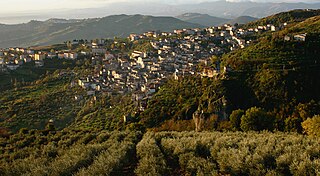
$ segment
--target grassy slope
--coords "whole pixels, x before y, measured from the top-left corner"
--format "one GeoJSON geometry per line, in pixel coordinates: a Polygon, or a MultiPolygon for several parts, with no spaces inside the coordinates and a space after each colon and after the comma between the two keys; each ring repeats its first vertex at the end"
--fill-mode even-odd
{"type": "MultiPolygon", "coordinates": [[[[199,106],[203,109],[205,113],[212,114],[222,106],[218,100],[223,94],[227,100],[227,114],[238,108],[245,109],[255,106],[259,106],[271,111],[282,106],[296,106],[295,103],[305,103],[312,100],[319,101],[320,97],[319,91],[320,87],[317,80],[320,75],[318,61],[317,63],[320,45],[312,47],[308,43],[298,42],[284,42],[283,37],[289,34],[295,34],[309,32],[319,32],[320,26],[319,17],[312,17],[304,21],[296,24],[285,30],[274,33],[269,33],[265,36],[260,38],[258,42],[244,49],[240,49],[222,57],[223,63],[231,66],[234,72],[228,74],[227,79],[221,80],[220,86],[216,87],[215,85],[219,85],[219,81],[210,80],[207,84],[203,78],[202,81],[190,78],[186,78],[181,80],[168,82],[149,102],[148,107],[141,115],[142,120],[148,127],[160,127],[160,130],[167,129],[175,130],[188,129],[192,128],[193,123],[189,121],[182,121],[192,119],[192,114],[199,106]]],[[[291,113],[287,112],[284,116],[286,117],[291,113]]]]}
{"type": "Polygon", "coordinates": [[[6,127],[14,131],[21,129],[19,128],[40,129],[44,129],[49,119],[55,119],[57,127],[62,128],[75,119],[76,114],[81,105],[74,101],[74,95],[78,92],[82,94],[82,90],[69,87],[70,83],[70,79],[64,78],[56,75],[54,76],[49,76],[32,84],[32,85],[16,89],[6,91],[1,93],[1,97],[0,102],[1,106],[0,111],[1,126],[6,127]]]}
{"type": "Polygon", "coordinates": [[[282,25],[284,23],[288,23],[288,24],[292,23],[301,22],[309,18],[320,15],[320,10],[312,10],[308,11],[304,10],[293,10],[291,11],[279,13],[271,16],[266,17],[256,21],[251,22],[243,26],[247,27],[255,27],[259,25],[263,25],[272,24],[278,26],[282,25]]]}
{"type": "MultiPolygon", "coordinates": [[[[223,57],[225,64],[229,65],[235,69],[241,69],[248,66],[247,63],[254,62],[260,63],[275,62],[281,62],[285,64],[294,59],[297,58],[305,57],[303,51],[306,47],[303,43],[295,42],[289,42],[285,43],[283,39],[285,35],[292,35],[304,33],[320,33],[320,16],[319,16],[309,18],[304,21],[292,24],[291,27],[285,29],[275,33],[271,34],[271,33],[266,36],[259,39],[257,43],[250,46],[244,49],[235,51],[229,54],[227,54],[223,57]]],[[[316,57],[315,55],[311,55],[309,56],[316,57]]]]}
{"type": "Polygon", "coordinates": [[[51,59],[47,59],[43,61],[45,62],[43,67],[35,67],[34,62],[25,63],[20,67],[16,70],[5,72],[1,72],[0,75],[0,91],[9,89],[13,87],[14,83],[18,83],[19,84],[25,82],[32,82],[37,80],[43,78],[45,74],[49,74],[59,69],[62,69],[73,68],[76,66],[76,62],[71,60],[51,59]]]}

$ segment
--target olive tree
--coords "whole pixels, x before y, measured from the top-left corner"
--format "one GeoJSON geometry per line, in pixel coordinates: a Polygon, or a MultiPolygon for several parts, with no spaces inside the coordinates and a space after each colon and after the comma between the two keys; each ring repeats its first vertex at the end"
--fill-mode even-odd
{"type": "Polygon", "coordinates": [[[302,126],[304,130],[308,135],[313,136],[318,136],[319,138],[320,134],[320,115],[316,115],[311,118],[309,118],[303,122],[302,121],[302,126]]]}
{"type": "Polygon", "coordinates": [[[251,107],[253,108],[249,108],[241,118],[241,122],[240,126],[243,131],[252,131],[273,130],[275,118],[269,114],[261,108],[255,107],[251,107]]]}
{"type": "Polygon", "coordinates": [[[240,109],[236,110],[232,111],[232,112],[229,118],[232,125],[234,129],[238,130],[242,129],[240,127],[241,122],[241,118],[245,113],[245,111],[240,109]]]}

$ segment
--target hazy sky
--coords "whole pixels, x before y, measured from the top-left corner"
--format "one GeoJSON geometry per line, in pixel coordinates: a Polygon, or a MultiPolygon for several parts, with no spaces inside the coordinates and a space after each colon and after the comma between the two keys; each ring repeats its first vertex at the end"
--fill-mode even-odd
{"type": "MultiPolygon", "coordinates": [[[[153,3],[153,2],[162,3],[173,4],[192,3],[196,3],[212,1],[217,1],[215,0],[0,0],[1,8],[0,14],[5,15],[11,15],[22,12],[34,12],[46,10],[63,9],[77,9],[95,7],[104,6],[109,3],[120,2],[153,3]]],[[[250,0],[257,2],[308,2],[306,3],[315,2],[320,2],[320,0],[250,0]]],[[[250,1],[248,0],[226,0],[229,1],[235,2],[244,1],[250,1]]]]}

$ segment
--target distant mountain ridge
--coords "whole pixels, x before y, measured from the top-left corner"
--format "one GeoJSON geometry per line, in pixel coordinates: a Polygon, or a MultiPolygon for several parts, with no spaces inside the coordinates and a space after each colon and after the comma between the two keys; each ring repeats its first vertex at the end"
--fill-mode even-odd
{"type": "Polygon", "coordinates": [[[27,23],[12,25],[0,25],[0,48],[10,47],[14,46],[25,47],[37,45],[46,45],[58,43],[61,43],[67,40],[80,39],[110,38],[117,37],[126,37],[131,33],[143,33],[151,30],[172,31],[175,29],[192,28],[202,28],[202,25],[185,22],[172,17],[158,17],[139,15],[114,15],[106,17],[79,20],[51,19],[44,21],[36,21],[34,20],[27,23]]]}
{"type": "Polygon", "coordinates": [[[233,18],[241,16],[249,16],[257,18],[267,17],[268,16],[282,12],[288,11],[296,9],[320,9],[320,3],[315,3],[311,4],[305,3],[285,3],[263,2],[254,2],[250,1],[238,2],[230,2],[222,0],[222,1],[199,3],[201,4],[183,5],[176,8],[186,10],[191,13],[201,13],[208,14],[212,16],[220,17],[225,18],[233,18]]]}
{"type": "Polygon", "coordinates": [[[250,22],[252,22],[258,20],[258,18],[256,18],[249,16],[241,16],[239,17],[234,19],[227,22],[229,24],[236,24],[234,23],[242,24],[246,24],[250,22]]]}
{"type": "Polygon", "coordinates": [[[258,20],[258,18],[256,18],[249,16],[242,16],[232,19],[221,18],[212,16],[207,14],[195,13],[187,13],[180,15],[176,16],[176,18],[190,23],[194,23],[209,27],[214,26],[216,26],[226,24],[234,24],[236,23],[241,24],[245,24],[254,21],[258,20]]]}
{"type": "Polygon", "coordinates": [[[175,17],[179,19],[187,22],[200,24],[206,26],[215,26],[223,24],[230,20],[230,19],[215,17],[211,16],[207,14],[195,13],[186,13],[175,17]]]}
{"type": "Polygon", "coordinates": [[[132,15],[137,14],[157,16],[177,16],[186,13],[199,13],[221,18],[232,19],[241,16],[251,16],[257,18],[262,18],[281,12],[297,9],[320,9],[320,3],[282,3],[266,2],[255,2],[249,1],[235,2],[231,2],[223,0],[213,2],[209,2],[186,4],[181,3],[174,5],[166,3],[167,1],[163,3],[148,3],[124,2],[107,3],[108,5],[92,8],[88,8],[68,10],[64,9],[39,12],[37,13],[26,11],[22,14],[5,14],[0,12],[0,23],[7,23],[11,24],[29,21],[32,19],[43,20],[51,18],[94,18],[107,16],[117,14],[125,14],[132,15]]]}
{"type": "Polygon", "coordinates": [[[65,19],[55,18],[51,18],[49,19],[45,22],[58,23],[74,23],[84,21],[86,20],[80,19],[67,19],[69,20],[65,19]]]}
{"type": "MultiPolygon", "coordinates": [[[[41,45],[47,45],[61,43],[67,40],[80,39],[111,38],[116,37],[126,37],[131,33],[141,33],[152,30],[171,31],[175,29],[192,28],[202,28],[208,26],[213,26],[226,23],[233,24],[237,23],[242,24],[256,20],[256,18],[245,16],[241,16],[232,20],[225,18],[211,16],[212,13],[205,14],[195,13],[191,12],[178,16],[179,19],[172,17],[158,17],[142,15],[113,15],[101,18],[72,19],[68,20],[59,18],[54,18],[44,21],[33,20],[27,23],[11,25],[0,24],[0,48],[13,47],[17,46],[22,47],[41,45]]],[[[301,7],[299,6],[317,8],[320,4],[306,4],[302,3],[298,4],[290,3],[281,3],[280,7],[284,4],[288,4],[293,5],[290,7],[301,7]]],[[[296,19],[295,11],[290,12],[283,12],[283,21],[288,22],[291,18],[296,19]]],[[[269,22],[267,23],[278,24],[280,22],[279,19],[270,17],[265,18],[264,23],[269,22]]],[[[305,10],[308,17],[320,14],[317,10],[305,10]]],[[[217,11],[222,12],[219,5],[227,3],[227,2],[220,1],[212,3],[216,5],[217,11]]],[[[242,4],[252,5],[252,2],[247,2],[245,3],[231,3],[232,7],[237,5],[242,8],[242,4]]],[[[209,8],[211,3],[200,3],[198,7],[209,8]]],[[[266,8],[271,4],[277,4],[275,3],[265,3],[266,8]]],[[[188,5],[191,7],[185,7],[185,9],[192,9],[195,7],[188,5]]],[[[258,23],[250,23],[254,25],[258,23]]],[[[231,12],[232,8],[229,9],[231,12]]]]}

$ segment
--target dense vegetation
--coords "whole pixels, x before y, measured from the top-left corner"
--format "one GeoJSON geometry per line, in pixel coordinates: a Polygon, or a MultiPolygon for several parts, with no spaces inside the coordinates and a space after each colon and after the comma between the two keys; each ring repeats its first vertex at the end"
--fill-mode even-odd
{"type": "Polygon", "coordinates": [[[141,137],[141,133],[137,132],[115,132],[85,131],[62,131],[56,133],[48,130],[40,131],[32,131],[22,130],[17,134],[12,136],[7,140],[1,137],[1,154],[0,175],[111,175],[121,175],[130,174],[130,170],[123,168],[130,166],[130,162],[134,161],[135,146],[141,137]]]}
{"type": "Polygon", "coordinates": [[[68,130],[54,132],[47,129],[42,131],[22,130],[19,133],[6,138],[0,138],[0,164],[0,175],[7,175],[131,175],[247,175],[317,175],[320,171],[320,156],[319,139],[309,139],[304,136],[295,134],[275,133],[264,132],[260,133],[226,132],[222,133],[218,132],[162,132],[158,133],[148,132],[144,136],[139,132],[119,132],[68,130]]]}
{"type": "Polygon", "coordinates": [[[71,72],[65,73],[65,75],[56,72],[56,73],[46,76],[44,79],[36,81],[29,85],[15,88],[15,91],[9,90],[1,93],[0,104],[1,104],[0,113],[0,120],[1,126],[16,131],[21,128],[38,129],[43,129],[48,121],[50,119],[54,119],[56,124],[60,129],[67,126],[73,120],[75,115],[81,107],[82,102],[76,102],[74,98],[76,94],[83,95],[84,91],[77,87],[71,87],[70,85],[72,74],[71,72]]]}
{"type": "Polygon", "coordinates": [[[147,142],[153,149],[149,148],[150,155],[156,157],[155,159],[160,164],[148,163],[140,163],[140,167],[153,168],[152,172],[144,169],[144,173],[148,173],[152,175],[161,175],[161,172],[168,171],[169,175],[234,175],[315,175],[319,174],[319,148],[317,140],[308,139],[302,136],[289,134],[275,133],[205,133],[198,133],[190,132],[186,133],[168,132],[160,133],[147,133],[140,143],[147,142]],[[165,155],[164,159],[160,157],[165,155]],[[154,139],[154,143],[150,142],[154,139]]]}
{"type": "Polygon", "coordinates": [[[12,88],[19,87],[27,85],[31,82],[38,81],[36,80],[42,79],[47,75],[52,73],[57,70],[65,69],[69,68],[70,69],[74,68],[76,66],[80,66],[82,61],[76,61],[61,59],[53,58],[55,59],[46,59],[44,62],[44,67],[35,67],[35,65],[33,61],[28,63],[25,63],[20,67],[16,70],[5,72],[0,72],[0,91],[6,90],[12,88]]]}
{"type": "MultiPolygon", "coordinates": [[[[141,118],[147,127],[152,127],[160,125],[167,120],[176,120],[174,121],[183,120],[188,120],[192,119],[192,115],[199,107],[204,110],[208,117],[212,114],[218,113],[223,107],[222,98],[223,100],[224,90],[221,82],[213,79],[205,78],[203,79],[195,77],[188,77],[188,78],[177,80],[170,79],[148,103],[148,107],[145,111],[140,114],[141,118]]],[[[182,124],[182,129],[178,130],[189,130],[194,128],[191,128],[186,124],[182,124]]]]}

